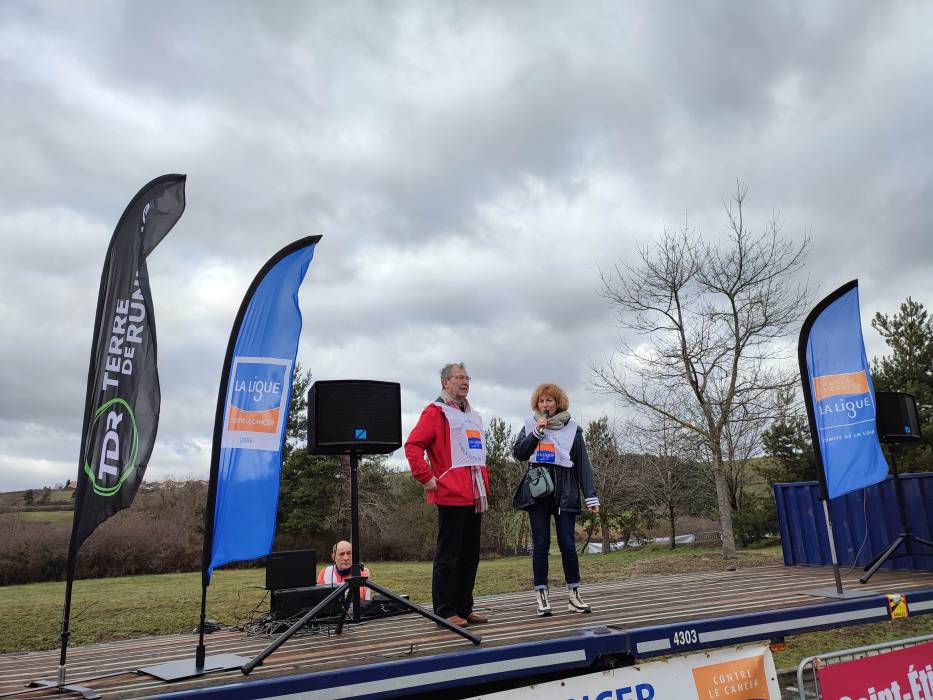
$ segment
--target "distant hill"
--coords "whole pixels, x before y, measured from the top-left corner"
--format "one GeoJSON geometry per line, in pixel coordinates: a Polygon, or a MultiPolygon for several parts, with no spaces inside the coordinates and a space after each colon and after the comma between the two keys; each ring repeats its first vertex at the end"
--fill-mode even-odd
{"type": "Polygon", "coordinates": [[[73,501],[74,488],[55,488],[47,487],[36,489],[4,492],[0,492],[0,511],[32,511],[55,510],[73,510],[74,499],[73,501]],[[27,494],[32,491],[32,498],[29,504],[27,494]]]}

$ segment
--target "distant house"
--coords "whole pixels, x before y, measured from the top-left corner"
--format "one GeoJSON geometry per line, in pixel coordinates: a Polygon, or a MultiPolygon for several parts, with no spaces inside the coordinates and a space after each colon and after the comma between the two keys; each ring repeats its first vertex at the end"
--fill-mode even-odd
{"type": "Polygon", "coordinates": [[[64,486],[63,485],[63,490],[74,490],[75,488],[75,484],[71,479],[67,480],[64,486]]]}

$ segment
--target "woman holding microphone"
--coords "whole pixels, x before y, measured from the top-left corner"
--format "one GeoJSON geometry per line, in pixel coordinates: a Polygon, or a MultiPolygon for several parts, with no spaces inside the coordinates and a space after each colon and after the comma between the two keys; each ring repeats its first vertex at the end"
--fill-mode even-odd
{"type": "Polygon", "coordinates": [[[580,613],[591,613],[591,607],[583,602],[579,593],[580,578],[578,558],[575,547],[575,524],[577,515],[581,512],[580,493],[584,495],[586,507],[593,513],[599,512],[599,501],[595,491],[590,463],[585,447],[582,429],[570,418],[568,395],[556,384],[545,383],[538,386],[531,396],[532,419],[527,419],[513,447],[513,455],[520,461],[528,460],[529,468],[517,488],[513,498],[513,507],[528,511],[533,543],[533,574],[538,616],[552,615],[548,594],[548,556],[550,545],[550,521],[553,516],[566,582],[569,590],[568,611],[580,613]]]}

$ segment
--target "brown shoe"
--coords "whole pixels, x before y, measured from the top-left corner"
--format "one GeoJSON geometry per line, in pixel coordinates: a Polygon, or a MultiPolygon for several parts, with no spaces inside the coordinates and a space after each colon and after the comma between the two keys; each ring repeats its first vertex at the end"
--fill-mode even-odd
{"type": "Polygon", "coordinates": [[[468,621],[458,615],[453,615],[446,618],[447,621],[451,624],[462,628],[467,626],[468,621]]]}
{"type": "Polygon", "coordinates": [[[470,612],[466,618],[466,622],[473,624],[484,624],[488,622],[488,617],[480,615],[474,612],[470,612]]]}

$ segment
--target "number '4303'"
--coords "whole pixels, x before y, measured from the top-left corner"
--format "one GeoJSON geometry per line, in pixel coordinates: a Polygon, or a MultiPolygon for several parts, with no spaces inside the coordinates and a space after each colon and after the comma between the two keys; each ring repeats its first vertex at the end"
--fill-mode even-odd
{"type": "Polygon", "coordinates": [[[673,643],[678,646],[698,643],[698,635],[695,629],[686,629],[675,632],[672,639],[673,643]]]}

